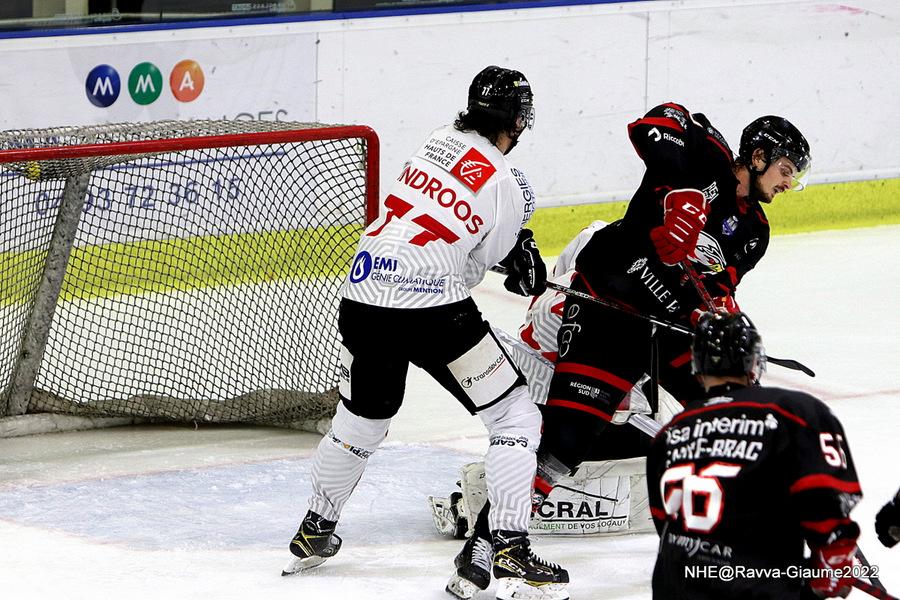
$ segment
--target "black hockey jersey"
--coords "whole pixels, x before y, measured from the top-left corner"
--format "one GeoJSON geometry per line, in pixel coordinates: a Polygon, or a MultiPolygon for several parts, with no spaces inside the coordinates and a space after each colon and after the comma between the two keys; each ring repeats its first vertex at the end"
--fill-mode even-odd
{"type": "Polygon", "coordinates": [[[737,198],[732,153],[722,135],[700,114],[693,114],[678,104],[668,103],[656,107],[628,127],[629,136],[646,169],[642,182],[632,198],[623,219],[597,232],[578,257],[575,268],[585,277],[575,286],[580,289],[620,300],[645,312],[670,318],[685,317],[701,305],[701,299],[678,266],[670,267],[662,264],[650,239],[649,231],[663,223],[662,201],[668,191],[692,187],[702,191],[710,204],[710,214],[698,241],[694,262],[699,273],[703,274],[706,288],[714,296],[733,294],[738,282],[764,256],[769,240],[769,226],[762,208],[756,203],[737,198]]]}
{"type": "Polygon", "coordinates": [[[661,430],[652,443],[647,465],[650,508],[661,539],[653,580],[653,597],[667,600],[739,598],[768,599],[813,598],[801,576],[804,566],[804,541],[813,547],[823,545],[832,531],[852,527],[849,513],[862,496],[842,426],[824,403],[806,394],[777,388],[736,386],[733,392],[724,387],[711,390],[709,399],[692,403],[661,430]],[[734,576],[729,582],[722,577],[730,572],[734,576]]]}

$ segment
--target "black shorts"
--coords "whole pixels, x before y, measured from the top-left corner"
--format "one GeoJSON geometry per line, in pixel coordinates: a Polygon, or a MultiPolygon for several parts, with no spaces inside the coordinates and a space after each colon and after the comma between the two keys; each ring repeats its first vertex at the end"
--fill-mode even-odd
{"type": "Polygon", "coordinates": [[[349,394],[340,394],[345,406],[353,413],[367,418],[384,419],[395,415],[403,400],[408,367],[410,362],[426,371],[473,414],[500,401],[516,387],[526,382],[498,341],[498,360],[506,363],[504,385],[490,401],[480,402],[472,400],[471,381],[454,375],[449,366],[485,340],[485,335],[497,341],[473,300],[469,298],[459,302],[435,307],[408,309],[378,307],[344,299],[340,303],[338,324],[344,347],[352,357],[349,369],[349,394]],[[511,364],[514,373],[511,377],[508,369],[511,364]]]}
{"type": "Polygon", "coordinates": [[[566,301],[563,320],[558,337],[559,346],[558,357],[549,391],[547,405],[563,407],[589,413],[608,422],[626,395],[645,373],[652,373],[653,344],[657,344],[659,383],[679,401],[683,403],[701,396],[704,391],[690,371],[691,336],[657,327],[655,333],[650,322],[622,311],[605,307],[585,299],[569,296],[566,301]]]}

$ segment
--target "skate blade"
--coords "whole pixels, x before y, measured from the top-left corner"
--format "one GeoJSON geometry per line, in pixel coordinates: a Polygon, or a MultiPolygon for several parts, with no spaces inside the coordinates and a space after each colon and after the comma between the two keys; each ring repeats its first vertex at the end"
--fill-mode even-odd
{"type": "Polygon", "coordinates": [[[293,557],[283,569],[282,576],[289,576],[309,570],[318,566],[325,562],[326,558],[319,556],[310,556],[312,557],[302,558],[293,557]]]}
{"type": "Polygon", "coordinates": [[[532,585],[521,579],[515,578],[502,578],[498,580],[498,585],[496,595],[496,600],[569,600],[569,595],[565,584],[560,583],[537,585],[532,585]]]}
{"type": "Polygon", "coordinates": [[[480,589],[473,583],[466,579],[461,577],[457,574],[454,574],[449,581],[446,587],[446,592],[458,599],[463,600],[470,600],[480,589]]]}

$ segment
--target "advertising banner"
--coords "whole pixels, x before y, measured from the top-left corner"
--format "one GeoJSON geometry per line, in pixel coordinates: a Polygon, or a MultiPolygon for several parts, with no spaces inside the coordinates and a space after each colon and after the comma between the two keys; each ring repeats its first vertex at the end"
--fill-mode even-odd
{"type": "MultiPolygon", "coordinates": [[[[174,39],[163,41],[138,41],[3,51],[0,66],[0,102],[4,108],[0,113],[0,129],[17,129],[119,122],[137,122],[170,119],[212,119],[314,121],[316,108],[316,33],[294,33],[290,35],[275,35],[210,39],[174,39]]],[[[97,42],[109,36],[96,36],[97,42]]]]}

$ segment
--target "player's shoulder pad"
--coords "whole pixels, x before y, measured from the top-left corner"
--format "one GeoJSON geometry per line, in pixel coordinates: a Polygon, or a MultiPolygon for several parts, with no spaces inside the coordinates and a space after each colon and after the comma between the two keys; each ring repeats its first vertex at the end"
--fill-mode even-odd
{"type": "Polygon", "coordinates": [[[666,103],[653,108],[647,114],[628,125],[628,136],[639,155],[645,160],[650,156],[646,153],[651,147],[655,147],[657,152],[674,153],[682,152],[688,148],[688,141],[697,126],[691,119],[689,111],[679,104],[673,103],[666,103]]]}
{"type": "Polygon", "coordinates": [[[726,161],[730,163],[733,161],[733,153],[724,136],[715,128],[704,114],[700,113],[695,113],[692,117],[693,123],[703,130],[707,142],[713,145],[723,156],[726,161]]]}
{"type": "Polygon", "coordinates": [[[780,407],[782,416],[786,416],[798,424],[816,430],[831,429],[837,419],[828,406],[817,398],[807,393],[795,390],[767,386],[758,389],[765,391],[771,403],[780,407]]]}

